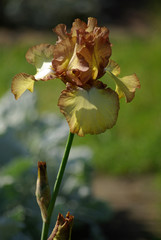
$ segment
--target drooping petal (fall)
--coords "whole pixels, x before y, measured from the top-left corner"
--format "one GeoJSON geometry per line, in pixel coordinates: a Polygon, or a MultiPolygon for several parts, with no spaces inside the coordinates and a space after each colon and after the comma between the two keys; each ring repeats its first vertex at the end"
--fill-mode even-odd
{"type": "Polygon", "coordinates": [[[29,63],[34,65],[36,67],[37,71],[37,72],[35,75],[35,79],[38,80],[49,80],[55,78],[54,69],[53,71],[52,63],[54,47],[54,45],[46,44],[39,44],[41,45],[37,45],[29,49],[26,54],[26,59],[29,63]]]}
{"type": "Polygon", "coordinates": [[[133,99],[135,95],[136,88],[140,88],[140,82],[136,74],[134,74],[120,78],[116,76],[118,76],[120,72],[120,68],[118,64],[111,60],[109,63],[109,64],[106,69],[107,73],[113,78],[116,84],[116,91],[119,97],[120,98],[125,97],[127,102],[131,102],[133,99]]]}
{"type": "Polygon", "coordinates": [[[27,89],[31,92],[33,92],[34,84],[34,80],[35,80],[34,76],[24,73],[22,73],[15,75],[15,76],[12,81],[11,90],[14,95],[16,99],[17,100],[27,89]]]}
{"type": "Polygon", "coordinates": [[[65,116],[70,128],[71,133],[76,133],[80,136],[84,136],[86,134],[98,134],[103,132],[107,129],[112,128],[115,124],[117,119],[119,108],[119,104],[118,95],[114,91],[109,88],[105,89],[100,89],[93,87],[87,90],[78,87],[74,89],[69,89],[62,91],[58,103],[60,110],[65,116]]]}

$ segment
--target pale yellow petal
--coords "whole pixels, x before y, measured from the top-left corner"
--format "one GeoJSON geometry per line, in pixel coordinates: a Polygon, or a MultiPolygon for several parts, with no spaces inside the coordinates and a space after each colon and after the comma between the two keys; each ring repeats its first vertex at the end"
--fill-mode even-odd
{"type": "Polygon", "coordinates": [[[14,95],[16,99],[17,100],[26,90],[30,90],[28,91],[33,92],[34,84],[34,77],[31,75],[29,75],[25,73],[21,73],[19,74],[18,74],[14,77],[12,81],[11,90],[14,95]]]}
{"type": "Polygon", "coordinates": [[[114,61],[110,59],[108,64],[106,68],[106,70],[110,72],[116,76],[118,76],[120,73],[120,66],[114,61]]]}
{"type": "Polygon", "coordinates": [[[140,88],[140,83],[138,77],[137,78],[136,74],[131,75],[123,77],[124,78],[119,78],[112,74],[111,75],[115,81],[116,85],[116,91],[119,96],[119,98],[125,97],[127,102],[131,102],[133,99],[135,95],[136,88],[140,88]]]}
{"type": "Polygon", "coordinates": [[[114,91],[109,88],[107,89],[98,89],[93,86],[90,90],[86,90],[81,88],[77,88],[72,90],[64,90],[61,94],[58,104],[60,110],[65,116],[70,128],[71,133],[76,133],[80,136],[84,136],[86,134],[98,134],[103,132],[107,129],[112,128],[115,124],[117,119],[119,107],[119,103],[118,96],[114,91]]]}
{"type": "MultiPolygon", "coordinates": [[[[134,75],[133,73],[133,75],[122,77],[124,78],[120,78],[121,83],[120,81],[118,84],[117,83],[119,90],[116,89],[116,93],[117,91],[118,93],[122,91],[124,94],[126,98],[127,102],[128,102],[132,101],[133,97],[134,99],[135,93],[136,88],[140,88],[140,83],[138,78],[135,73],[134,75]]],[[[122,94],[123,93],[119,94],[122,95],[122,94]]]]}
{"type": "Polygon", "coordinates": [[[107,67],[106,68],[106,72],[112,77],[116,84],[116,91],[119,97],[120,98],[125,97],[127,102],[131,102],[133,99],[135,95],[136,88],[140,88],[140,82],[136,74],[134,74],[120,78],[118,76],[120,73],[120,68],[118,64],[112,60],[110,60],[107,67]]]}

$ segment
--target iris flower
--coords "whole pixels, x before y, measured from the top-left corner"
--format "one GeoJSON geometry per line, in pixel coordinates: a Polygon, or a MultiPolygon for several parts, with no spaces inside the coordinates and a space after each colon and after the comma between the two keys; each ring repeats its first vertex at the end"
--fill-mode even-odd
{"type": "Polygon", "coordinates": [[[87,24],[79,19],[74,20],[70,33],[68,33],[66,29],[66,25],[62,24],[57,25],[53,31],[58,35],[58,39],[55,45],[45,44],[37,45],[29,49],[26,55],[27,61],[35,66],[37,71],[35,75],[31,75],[24,73],[17,74],[12,81],[12,91],[17,100],[27,89],[33,93],[34,83],[38,81],[46,81],[58,78],[66,84],[66,89],[61,92],[58,102],[59,109],[64,115],[69,125],[71,132],[83,136],[86,134],[98,134],[103,132],[107,129],[113,128],[117,120],[119,108],[119,99],[125,97],[127,102],[131,102],[134,97],[136,88],[140,88],[140,82],[135,74],[123,77],[122,78],[118,77],[120,73],[120,68],[117,63],[110,59],[111,55],[111,44],[109,40],[109,30],[105,27],[97,27],[97,19],[89,17],[87,24]],[[107,86],[110,77],[116,82],[116,89],[113,90],[107,86]],[[106,73],[107,84],[105,84],[101,81],[101,77],[106,73]]]}

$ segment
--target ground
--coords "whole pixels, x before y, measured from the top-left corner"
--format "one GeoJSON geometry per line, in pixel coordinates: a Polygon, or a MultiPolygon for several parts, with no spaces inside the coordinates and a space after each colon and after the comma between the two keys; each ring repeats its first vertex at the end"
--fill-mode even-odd
{"type": "Polygon", "coordinates": [[[94,178],[92,187],[94,195],[99,198],[106,201],[111,205],[114,210],[114,215],[112,220],[104,226],[107,233],[108,238],[111,240],[143,240],[147,239],[152,240],[157,240],[161,239],[161,209],[159,205],[161,198],[161,193],[155,184],[153,176],[131,177],[112,177],[97,175],[94,178]]]}

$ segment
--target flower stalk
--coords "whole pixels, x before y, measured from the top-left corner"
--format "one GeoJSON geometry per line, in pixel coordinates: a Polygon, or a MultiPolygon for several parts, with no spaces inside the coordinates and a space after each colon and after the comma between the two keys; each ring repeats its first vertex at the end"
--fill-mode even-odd
{"type": "Polygon", "coordinates": [[[59,169],[55,183],[51,197],[51,200],[48,208],[47,215],[47,220],[45,221],[43,221],[42,231],[41,236],[41,240],[46,240],[48,236],[48,234],[50,223],[51,218],[54,208],[56,200],[60,187],[64,173],[67,162],[69,155],[73,140],[74,136],[74,134],[70,132],[68,138],[65,150],[64,155],[62,159],[62,161],[60,165],[59,169]]]}

